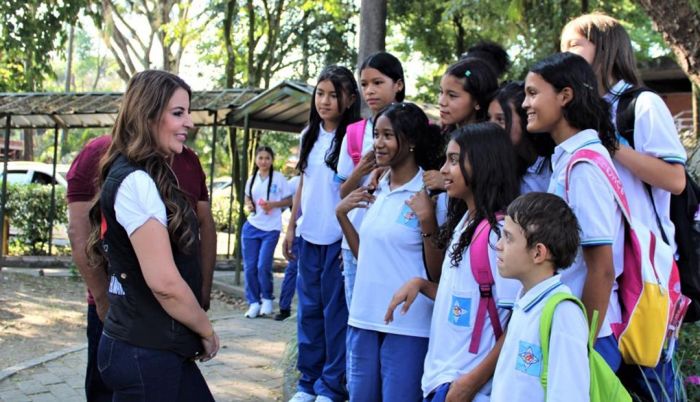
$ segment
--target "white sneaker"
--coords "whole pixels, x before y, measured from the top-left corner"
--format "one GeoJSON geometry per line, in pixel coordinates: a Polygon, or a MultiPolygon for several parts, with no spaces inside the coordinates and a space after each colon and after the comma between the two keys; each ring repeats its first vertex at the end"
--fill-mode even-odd
{"type": "Polygon", "coordinates": [[[332,402],[334,401],[330,398],[326,396],[322,395],[318,395],[315,400],[315,402],[332,402]]]}
{"type": "Polygon", "coordinates": [[[300,391],[299,391],[287,402],[313,402],[316,400],[316,396],[300,391]]]}
{"type": "Polygon", "coordinates": [[[256,303],[251,303],[248,310],[244,315],[247,318],[253,318],[257,317],[260,313],[261,307],[259,303],[255,302],[256,303]]]}
{"type": "Polygon", "coordinates": [[[261,316],[271,316],[273,312],[273,300],[269,299],[264,299],[263,297],[262,301],[262,305],[259,312],[261,316]]]}

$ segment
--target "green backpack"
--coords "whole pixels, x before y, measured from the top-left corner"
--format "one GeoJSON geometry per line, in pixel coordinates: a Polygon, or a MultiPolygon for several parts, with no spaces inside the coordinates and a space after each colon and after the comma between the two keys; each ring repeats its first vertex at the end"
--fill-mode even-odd
{"type": "MultiPolygon", "coordinates": [[[[603,358],[593,347],[594,330],[589,331],[588,350],[590,373],[590,402],[631,402],[632,398],[603,358]]],[[[563,293],[556,293],[549,298],[542,312],[540,323],[540,339],[542,354],[542,368],[540,378],[544,391],[546,401],[549,345],[553,315],[556,307],[562,301],[569,300],[577,304],[586,315],[585,307],[580,300],[571,294],[563,293]]],[[[598,319],[598,312],[595,311],[591,328],[596,328],[598,319]]]]}

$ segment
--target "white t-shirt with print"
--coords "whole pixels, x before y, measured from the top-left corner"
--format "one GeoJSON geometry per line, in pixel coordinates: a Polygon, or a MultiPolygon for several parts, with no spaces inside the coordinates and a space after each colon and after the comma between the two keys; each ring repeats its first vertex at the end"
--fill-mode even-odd
{"type": "Polygon", "coordinates": [[[491,402],[583,402],[589,401],[590,373],[588,355],[588,324],[584,314],[580,307],[571,301],[564,301],[558,304],[553,314],[549,347],[547,386],[547,395],[546,399],[540,380],[543,363],[543,359],[540,338],[540,321],[543,310],[548,300],[556,293],[571,294],[570,290],[560,282],[560,276],[556,275],[536,285],[516,301],[509,323],[505,341],[497,362],[492,385],[491,402]]]}
{"type": "Polygon", "coordinates": [[[251,193],[250,186],[253,176],[249,177],[245,185],[245,195],[250,198],[255,207],[255,212],[249,215],[247,221],[256,228],[262,231],[280,231],[282,228],[282,222],[281,218],[282,208],[274,208],[266,213],[259,204],[260,200],[266,200],[272,202],[277,202],[289,197],[292,195],[286,179],[280,172],[274,171],[272,175],[272,182],[269,181],[269,175],[265,177],[261,177],[259,173],[255,175],[251,193]],[[269,185],[269,199],[268,196],[268,183],[269,185]]]}
{"type": "MultiPolygon", "coordinates": [[[[615,200],[612,188],[603,173],[595,166],[589,163],[578,163],[572,170],[570,176],[570,188],[567,196],[565,189],[566,168],[573,154],[580,149],[590,149],[600,154],[612,165],[609,153],[600,141],[596,130],[589,129],[580,132],[555,147],[552,159],[553,173],[548,191],[565,199],[577,218],[581,231],[581,247],[588,247],[606,245],[612,245],[613,261],[616,279],[620,276],[623,270],[624,227],[622,213],[615,200]]],[[[574,295],[581,298],[588,270],[580,247],[575,260],[571,266],[562,272],[562,282],[569,287],[574,295]]],[[[611,324],[621,322],[621,311],[617,291],[618,285],[616,280],[613,286],[607,312],[597,337],[604,337],[612,334],[611,324]]]]}
{"type": "MultiPolygon", "coordinates": [[[[347,180],[355,169],[355,165],[349,152],[348,147],[348,135],[346,134],[343,139],[339,156],[337,170],[337,178],[342,182],[347,180]]],[[[362,149],[361,154],[363,157],[369,152],[373,150],[373,125],[371,120],[366,120],[362,143],[362,149]]],[[[365,215],[366,209],[362,208],[355,208],[347,214],[348,218],[356,230],[359,228],[365,215]]],[[[360,186],[365,186],[369,184],[369,179],[370,175],[364,175],[360,182],[360,186]]],[[[349,251],[349,246],[344,235],[341,247],[349,251]]]]}
{"type": "MultiPolygon", "coordinates": [[[[332,146],[335,132],[328,132],[323,129],[324,124],[320,123],[319,135],[307,159],[307,165],[303,174],[303,185],[301,197],[302,216],[298,218],[296,235],[311,243],[318,245],[329,245],[341,240],[342,232],[335,214],[335,209],[340,200],[339,188],[341,183],[335,179],[336,173],[326,165],[325,160],[326,154],[332,146]]],[[[305,135],[303,133],[302,142],[305,135]]]]}
{"type": "MultiPolygon", "coordinates": [[[[485,358],[496,342],[491,322],[486,314],[478,351],[475,355],[469,352],[480,296],[479,287],[472,273],[468,248],[464,250],[459,266],[455,268],[451,263],[450,251],[463,231],[467,215],[458,224],[442,265],[442,272],[434,304],[431,322],[428,352],[425,359],[422,381],[422,389],[425,397],[442,384],[451,382],[474,369],[485,358]]],[[[493,296],[497,305],[502,327],[505,328],[509,311],[522,285],[516,280],[502,278],[499,274],[496,263],[496,250],[490,246],[488,248],[489,260],[495,282],[493,289],[493,296]]],[[[488,401],[491,390],[490,380],[476,395],[474,401],[488,401]]],[[[491,230],[488,244],[495,245],[498,240],[497,234],[491,230]]]]}
{"type": "Polygon", "coordinates": [[[389,186],[391,176],[387,175],[380,181],[375,194],[376,198],[367,211],[359,230],[360,243],[356,277],[348,324],[353,327],[395,334],[428,338],[432,311],[433,301],[420,293],[405,315],[395,314],[393,323],[385,324],[384,315],[395,291],[412,278],[417,277],[427,279],[426,269],[423,260],[421,229],[416,215],[405,202],[421,189],[423,171],[420,169],[411,181],[393,190],[389,186]]]}
{"type": "MultiPolygon", "coordinates": [[[[634,138],[635,151],[658,158],[670,163],[685,164],[687,155],[679,137],[673,118],[668,108],[661,98],[653,92],[646,91],[639,94],[635,105],[634,138]]],[[[658,187],[651,187],[654,202],[653,206],[643,182],[622,164],[614,160],[615,165],[627,196],[632,217],[635,221],[643,223],[661,239],[661,233],[657,223],[654,205],[658,214],[665,233],[674,251],[676,247],[674,238],[675,228],[670,219],[670,192],[658,187]]],[[[616,124],[616,117],[619,95],[631,86],[625,82],[620,80],[604,97],[611,105],[612,124],[616,124]]],[[[618,134],[621,144],[630,146],[627,141],[618,134]]]]}

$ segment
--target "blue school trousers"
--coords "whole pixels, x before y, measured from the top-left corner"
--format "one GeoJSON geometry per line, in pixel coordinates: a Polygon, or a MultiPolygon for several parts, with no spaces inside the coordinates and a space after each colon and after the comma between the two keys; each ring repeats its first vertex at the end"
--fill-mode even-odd
{"type": "Polygon", "coordinates": [[[594,347],[601,355],[621,380],[623,384],[629,391],[633,392],[646,400],[655,400],[660,402],[675,401],[676,391],[676,387],[682,386],[682,384],[676,384],[681,381],[676,375],[676,371],[673,362],[660,362],[656,367],[651,368],[634,365],[628,365],[624,363],[618,347],[618,343],[613,334],[609,336],[598,338],[595,343],[594,347]]]}
{"type": "Polygon", "coordinates": [[[263,231],[247,222],[243,225],[242,232],[242,253],[244,265],[246,299],[249,304],[261,302],[261,298],[273,300],[273,282],[272,267],[274,251],[280,236],[280,231],[263,231]]]}
{"type": "Polygon", "coordinates": [[[348,313],[345,301],[343,280],[340,264],[340,240],[329,245],[318,245],[305,241],[302,236],[300,244],[297,283],[298,305],[297,317],[298,337],[298,358],[297,367],[301,374],[298,385],[298,390],[312,395],[323,395],[336,402],[345,401],[347,397],[345,386],[345,344],[348,313]]]}
{"type": "Polygon", "coordinates": [[[425,356],[428,348],[428,338],[392,334],[348,326],[348,355],[347,359],[348,387],[351,402],[378,401],[391,401],[420,402],[422,398],[421,381],[425,356]]]}
{"type": "Polygon", "coordinates": [[[423,402],[444,402],[449,391],[451,383],[444,383],[439,386],[432,392],[428,396],[423,399],[423,402]]]}
{"type": "Polygon", "coordinates": [[[287,267],[285,269],[284,278],[281,287],[279,301],[279,306],[280,310],[291,310],[291,305],[296,288],[297,270],[299,255],[299,247],[300,237],[296,236],[293,241],[292,252],[296,258],[296,259],[288,261],[287,267]]]}

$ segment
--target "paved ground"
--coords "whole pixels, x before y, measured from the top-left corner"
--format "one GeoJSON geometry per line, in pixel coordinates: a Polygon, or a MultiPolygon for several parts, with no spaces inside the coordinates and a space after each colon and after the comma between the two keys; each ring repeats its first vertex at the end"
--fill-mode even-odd
{"type": "MultiPolygon", "coordinates": [[[[281,323],[270,319],[247,319],[243,317],[243,307],[232,307],[231,314],[217,319],[214,325],[222,341],[222,347],[215,360],[199,365],[217,401],[276,401],[282,399],[283,369],[281,362],[287,345],[294,335],[296,319],[295,315],[281,323]]],[[[84,369],[86,365],[86,349],[77,344],[78,350],[36,366],[22,370],[11,376],[0,381],[0,402],[38,401],[68,402],[85,400],[84,393],[84,369]]],[[[217,281],[232,284],[232,279],[229,273],[217,273],[217,281]]],[[[276,294],[282,275],[276,275],[276,294]]],[[[234,292],[239,292],[241,288],[230,287],[234,292]]]]}

